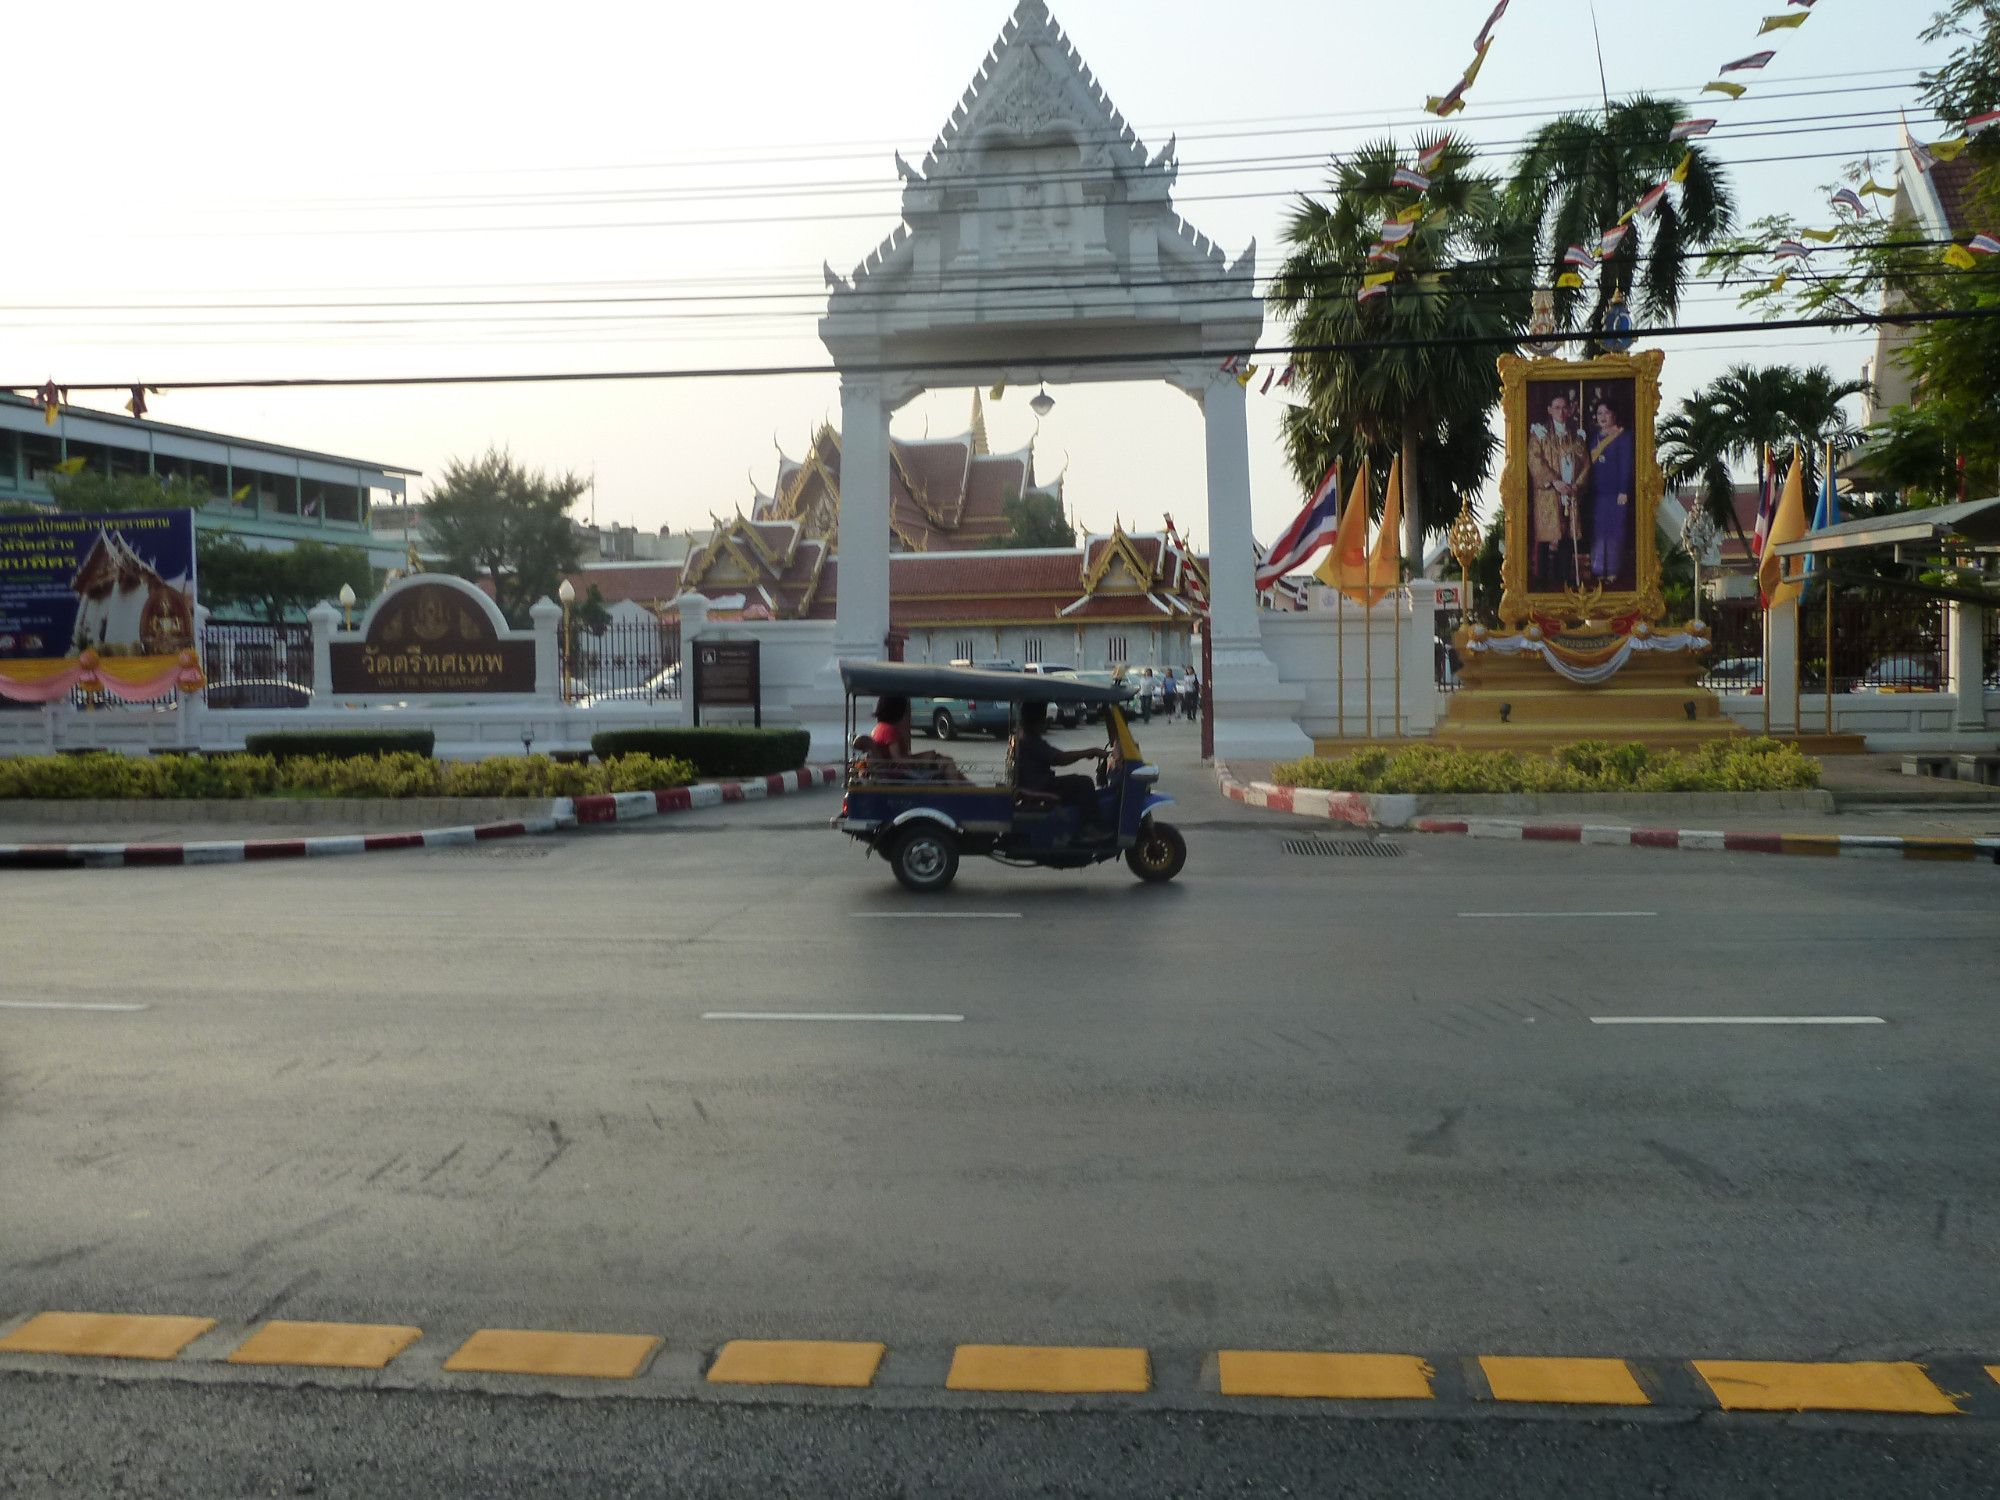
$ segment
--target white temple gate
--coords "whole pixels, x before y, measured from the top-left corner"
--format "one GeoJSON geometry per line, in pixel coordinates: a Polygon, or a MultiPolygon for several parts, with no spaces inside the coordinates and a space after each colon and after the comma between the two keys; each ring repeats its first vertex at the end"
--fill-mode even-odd
{"type": "Polygon", "coordinates": [[[895,159],[904,180],[902,224],[846,279],[826,270],[831,291],[820,334],[842,376],[842,448],[836,655],[875,660],[889,629],[890,416],[921,391],[940,386],[1163,379],[1194,398],[1205,418],[1216,753],[1251,757],[1308,754],[1312,744],[1294,720],[1304,691],[1284,685],[1264,649],[1255,592],[1245,387],[1220,365],[1254,348],[1264,323],[1252,244],[1235,263],[1176,214],[1170,196],[1177,173],[1173,142],[1151,157],[1039,0],[1023,0],[920,168],[895,159]]]}

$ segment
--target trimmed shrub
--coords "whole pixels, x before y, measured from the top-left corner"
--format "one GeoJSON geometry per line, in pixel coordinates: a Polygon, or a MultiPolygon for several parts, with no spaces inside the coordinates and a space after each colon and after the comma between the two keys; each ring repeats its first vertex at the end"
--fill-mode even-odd
{"type": "Polygon", "coordinates": [[[1479,752],[1420,745],[1394,752],[1372,748],[1341,759],[1306,758],[1274,765],[1271,779],[1280,785],[1370,793],[1460,794],[1801,790],[1820,786],[1820,765],[1793,746],[1767,739],[1709,741],[1690,751],[1654,750],[1638,743],[1579,742],[1561,747],[1551,757],[1525,756],[1513,751],[1479,752]]]}
{"type": "Polygon", "coordinates": [[[501,756],[478,762],[438,762],[414,753],[338,758],[294,758],[279,762],[268,756],[230,755],[140,758],[95,753],[0,759],[0,798],[109,799],[241,798],[290,794],[331,797],[392,798],[423,797],[550,797],[653,790],[686,785],[697,778],[696,768],[688,761],[633,754],[603,765],[559,763],[546,756],[501,756]]]}
{"type": "Polygon", "coordinates": [[[436,737],[431,730],[364,729],[360,730],[280,731],[245,735],[245,754],[269,756],[279,761],[305,757],[337,759],[404,754],[428,758],[433,752],[436,737]]]}
{"type": "Polygon", "coordinates": [[[622,757],[641,754],[690,761],[702,777],[762,776],[792,770],[803,765],[810,748],[810,734],[806,729],[752,728],[716,726],[695,728],[652,728],[605,731],[593,736],[592,747],[599,758],[609,764],[622,757]]]}

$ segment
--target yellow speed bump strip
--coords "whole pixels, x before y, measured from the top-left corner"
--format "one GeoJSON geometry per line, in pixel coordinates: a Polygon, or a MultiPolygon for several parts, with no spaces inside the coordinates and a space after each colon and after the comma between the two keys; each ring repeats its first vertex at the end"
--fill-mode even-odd
{"type": "Polygon", "coordinates": [[[1246,1351],[1221,1351],[1218,1355],[1219,1388],[1223,1395],[1336,1399],[1432,1399],[1432,1367],[1418,1357],[1406,1355],[1246,1351]]]}
{"type": "Polygon", "coordinates": [[[0,1341],[0,1352],[56,1354],[155,1360],[174,1360],[187,1345],[216,1325],[212,1318],[43,1312],[0,1341]]]}
{"type": "Polygon", "coordinates": [[[268,1322],[229,1355],[228,1363],[244,1365],[270,1365],[381,1369],[422,1335],[419,1328],[404,1326],[279,1321],[268,1322]]]}
{"type": "Polygon", "coordinates": [[[1532,1403],[1641,1406],[1652,1404],[1623,1360],[1601,1358],[1511,1357],[1481,1356],[1479,1362],[1495,1400],[1532,1403]]]}
{"type": "Polygon", "coordinates": [[[1697,1360],[1692,1363],[1726,1410],[1782,1411],[1833,1410],[1892,1413],[1957,1414],[1955,1402],[1931,1382],[1919,1364],[1907,1362],[1798,1363],[1697,1360]]]}
{"type": "Polygon", "coordinates": [[[781,1384],[830,1387],[870,1387],[886,1350],[885,1344],[859,1342],[735,1340],[723,1345],[707,1374],[708,1382],[720,1384],[781,1384]]]}
{"type": "Polygon", "coordinates": [[[475,1333],[443,1363],[446,1371],[629,1379],[633,1377],[662,1340],[647,1336],[484,1329],[475,1333]]]}
{"type": "Polygon", "coordinates": [[[1148,1351],[1137,1348],[962,1345],[957,1347],[946,1384],[952,1390],[1064,1394],[1101,1393],[1142,1393],[1151,1389],[1148,1351]]]}

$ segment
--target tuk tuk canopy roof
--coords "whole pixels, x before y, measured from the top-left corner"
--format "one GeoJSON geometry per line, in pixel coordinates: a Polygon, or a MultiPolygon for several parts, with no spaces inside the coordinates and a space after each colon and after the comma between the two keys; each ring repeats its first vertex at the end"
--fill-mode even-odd
{"type": "Polygon", "coordinates": [[[940,698],[1020,702],[1110,704],[1132,699],[1137,689],[1124,685],[1106,686],[1059,677],[1017,672],[934,666],[924,664],[841,660],[839,669],[848,695],[940,698]]]}

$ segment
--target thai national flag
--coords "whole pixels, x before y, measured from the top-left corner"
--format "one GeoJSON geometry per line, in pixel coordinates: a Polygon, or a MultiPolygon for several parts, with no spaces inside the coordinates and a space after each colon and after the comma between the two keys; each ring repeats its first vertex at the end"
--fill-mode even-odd
{"type": "Polygon", "coordinates": [[[1272,587],[1280,577],[1300,566],[1319,550],[1331,544],[1338,530],[1340,516],[1339,469],[1337,463],[1327,474],[1296,518],[1272,547],[1256,573],[1256,585],[1259,590],[1272,587]]]}
{"type": "Polygon", "coordinates": [[[1421,172],[1406,168],[1398,168],[1392,179],[1392,186],[1412,188],[1420,193],[1428,192],[1431,185],[1431,178],[1421,172]]]}
{"type": "Polygon", "coordinates": [[[1705,136],[1717,123],[1716,118],[1701,118],[1681,121],[1673,126],[1669,136],[1670,140],[1678,141],[1705,136]]]}
{"type": "Polygon", "coordinates": [[[1760,477],[1760,492],[1758,509],[1751,541],[1751,551],[1753,558],[1761,559],[1766,539],[1769,533],[1778,489],[1772,469],[1768,447],[1765,452],[1764,470],[1760,477]]]}
{"type": "Polygon", "coordinates": [[[1831,203],[1836,206],[1848,208],[1858,216],[1866,214],[1866,208],[1860,196],[1851,188],[1843,188],[1832,195],[1831,203]]]}
{"type": "Polygon", "coordinates": [[[2000,251],[2000,241],[1991,236],[1984,234],[1975,234],[1966,247],[1971,251],[1981,254],[1993,254],[2000,251]]]}
{"type": "Polygon", "coordinates": [[[1563,256],[1563,263],[1569,266],[1587,268],[1593,264],[1593,259],[1581,244],[1570,245],[1563,256]]]}

